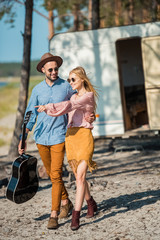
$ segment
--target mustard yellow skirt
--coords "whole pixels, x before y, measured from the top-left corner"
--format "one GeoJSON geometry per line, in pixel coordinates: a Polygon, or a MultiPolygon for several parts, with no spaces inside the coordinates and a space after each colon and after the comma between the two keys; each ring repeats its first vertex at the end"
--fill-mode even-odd
{"type": "Polygon", "coordinates": [[[65,140],[66,152],[67,158],[70,166],[73,170],[75,173],[77,170],[77,168],[80,162],[84,160],[85,160],[87,164],[90,171],[91,172],[95,169],[97,168],[96,162],[92,161],[92,158],[94,150],[94,141],[91,129],[75,127],[72,128],[69,128],[67,131],[65,140]]]}

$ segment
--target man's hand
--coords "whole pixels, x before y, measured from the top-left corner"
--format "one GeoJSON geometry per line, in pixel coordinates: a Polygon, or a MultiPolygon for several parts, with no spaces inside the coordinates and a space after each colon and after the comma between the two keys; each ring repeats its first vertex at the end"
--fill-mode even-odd
{"type": "Polygon", "coordinates": [[[25,141],[25,149],[21,149],[22,141],[21,139],[18,146],[18,153],[21,155],[25,152],[27,145],[25,141]]]}
{"type": "Polygon", "coordinates": [[[37,105],[39,106],[35,106],[35,108],[39,108],[37,110],[38,112],[42,112],[46,110],[45,105],[37,105]]]}
{"type": "MultiPolygon", "coordinates": [[[[21,156],[26,150],[27,146],[27,141],[26,143],[27,136],[29,132],[29,130],[30,129],[26,128],[25,141],[25,148],[23,149],[21,149],[22,144],[22,140],[20,137],[20,141],[18,147],[18,152],[21,156]]],[[[22,136],[21,135],[21,137],[22,137],[22,136]]]]}
{"type": "Polygon", "coordinates": [[[96,118],[95,113],[91,113],[90,115],[85,117],[86,121],[90,123],[93,123],[94,122],[96,118]]]}

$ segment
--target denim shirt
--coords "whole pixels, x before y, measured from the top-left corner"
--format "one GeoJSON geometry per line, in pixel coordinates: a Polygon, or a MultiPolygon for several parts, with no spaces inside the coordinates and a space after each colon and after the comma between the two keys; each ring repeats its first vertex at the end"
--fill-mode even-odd
{"type": "Polygon", "coordinates": [[[28,123],[26,127],[27,128],[31,131],[37,120],[37,123],[34,132],[34,138],[36,143],[44,145],[53,145],[61,143],[65,141],[65,137],[67,125],[68,120],[67,115],[57,116],[59,117],[53,117],[48,115],[44,112],[40,113],[39,114],[36,107],[35,109],[35,106],[40,105],[44,105],[50,103],[55,103],[68,100],[70,99],[74,92],[68,82],[60,78],[56,79],[58,80],[55,80],[53,85],[51,86],[48,85],[45,80],[40,83],[33,88],[32,92],[26,111],[32,111],[32,114],[28,123]]]}

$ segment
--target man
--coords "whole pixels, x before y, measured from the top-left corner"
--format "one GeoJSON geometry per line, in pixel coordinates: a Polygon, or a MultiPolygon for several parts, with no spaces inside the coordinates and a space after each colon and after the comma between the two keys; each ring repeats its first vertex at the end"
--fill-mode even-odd
{"type": "MultiPolygon", "coordinates": [[[[69,200],[67,191],[62,180],[62,170],[65,148],[65,143],[64,145],[66,131],[67,121],[67,115],[56,117],[52,117],[48,115],[44,112],[39,114],[34,106],[40,105],[44,105],[48,103],[55,103],[63,101],[69,100],[74,93],[69,83],[58,76],[58,68],[62,65],[63,61],[61,57],[53,55],[49,53],[45,53],[41,58],[41,60],[37,66],[37,70],[45,75],[45,80],[35,86],[32,92],[26,111],[33,111],[31,117],[26,127],[26,134],[31,131],[37,120],[36,127],[34,131],[34,136],[41,158],[52,183],[52,203],[51,214],[48,222],[47,229],[56,229],[58,226],[58,218],[66,218],[73,207],[73,203],[69,200]],[[62,200],[62,204],[61,211],[58,217],[58,213],[60,209],[61,202],[62,200]]],[[[22,154],[24,150],[21,147],[21,139],[19,145],[19,154],[22,154]]],[[[92,116],[88,121],[94,121],[92,116]]]]}

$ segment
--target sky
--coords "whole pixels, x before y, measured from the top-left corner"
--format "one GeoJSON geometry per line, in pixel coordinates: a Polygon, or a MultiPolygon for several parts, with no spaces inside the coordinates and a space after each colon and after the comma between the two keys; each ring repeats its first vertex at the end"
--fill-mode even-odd
{"type": "MultiPolygon", "coordinates": [[[[24,33],[25,12],[25,8],[22,4],[15,3],[14,8],[16,12],[17,15],[15,19],[15,27],[11,29],[10,24],[3,23],[6,19],[6,17],[3,18],[0,22],[0,63],[11,62],[22,62],[23,56],[23,40],[22,33],[24,33]]],[[[39,60],[44,53],[49,51],[48,32],[48,22],[46,19],[35,12],[33,12],[32,38],[31,53],[31,60],[39,60]]],[[[43,7],[36,8],[36,9],[45,15],[48,16],[48,14],[43,7]]]]}

